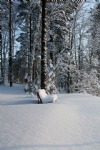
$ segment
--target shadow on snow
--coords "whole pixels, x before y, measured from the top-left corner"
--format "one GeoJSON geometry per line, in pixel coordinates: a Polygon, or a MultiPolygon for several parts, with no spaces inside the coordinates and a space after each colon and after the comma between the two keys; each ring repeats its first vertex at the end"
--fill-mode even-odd
{"type": "Polygon", "coordinates": [[[12,100],[13,101],[5,100],[0,100],[0,105],[19,105],[32,104],[38,104],[38,100],[18,100],[14,101],[12,100]]]}

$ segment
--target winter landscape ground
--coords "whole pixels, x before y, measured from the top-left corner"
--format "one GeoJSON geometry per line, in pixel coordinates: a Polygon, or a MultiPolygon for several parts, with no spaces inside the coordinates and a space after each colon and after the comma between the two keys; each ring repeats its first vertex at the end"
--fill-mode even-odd
{"type": "Polygon", "coordinates": [[[31,97],[23,92],[23,86],[19,85],[15,85],[11,88],[7,85],[5,86],[0,86],[0,150],[100,150],[100,97],[97,97],[86,94],[58,94],[58,101],[54,103],[42,104],[37,104],[37,96],[31,97]]]}

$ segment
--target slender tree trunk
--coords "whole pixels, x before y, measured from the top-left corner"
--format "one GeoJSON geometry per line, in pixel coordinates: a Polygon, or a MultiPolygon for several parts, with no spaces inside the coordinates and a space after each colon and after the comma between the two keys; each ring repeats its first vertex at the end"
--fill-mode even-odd
{"type": "MultiPolygon", "coordinates": [[[[54,49],[50,50],[50,59],[52,60],[53,66],[54,64],[54,50],[52,50],[54,49]]],[[[50,44],[53,45],[54,45],[53,42],[53,35],[50,35],[50,44]]]]}
{"type": "MultiPolygon", "coordinates": [[[[32,40],[33,42],[32,35],[32,15],[30,11],[29,22],[29,26],[30,40],[30,45],[29,43],[30,47],[29,45],[30,49],[29,60],[29,92],[32,93],[33,85],[33,53],[32,40]]],[[[31,11],[32,11],[32,10],[31,9],[31,11]]]]}
{"type": "Polygon", "coordinates": [[[3,76],[3,68],[2,63],[3,65],[2,56],[2,31],[1,33],[2,28],[0,24],[0,74],[2,78],[3,76]]]}
{"type": "Polygon", "coordinates": [[[81,33],[79,39],[78,53],[78,68],[80,72],[80,79],[79,77],[78,82],[82,81],[82,76],[83,62],[83,52],[81,48],[82,37],[81,33]]]}
{"type": "Polygon", "coordinates": [[[80,34],[79,42],[78,51],[78,61],[79,65],[78,63],[79,67],[79,70],[82,70],[83,60],[83,55],[82,57],[83,54],[81,49],[81,45],[82,35],[80,34]]]}
{"type": "Polygon", "coordinates": [[[67,92],[70,93],[70,68],[68,66],[68,71],[67,84],[67,88],[68,86],[67,92]]]}
{"type": "Polygon", "coordinates": [[[46,43],[46,0],[42,0],[42,41],[40,42],[42,42],[41,57],[41,89],[46,89],[46,76],[47,62],[47,58],[46,43]]]}
{"type": "Polygon", "coordinates": [[[12,26],[11,13],[11,2],[12,4],[11,0],[9,0],[9,78],[10,86],[11,88],[13,84],[12,79],[12,26]]]}
{"type": "Polygon", "coordinates": [[[98,66],[98,77],[100,81],[100,52],[98,55],[98,63],[99,61],[98,66]]]}
{"type": "Polygon", "coordinates": [[[15,36],[15,24],[13,24],[12,27],[12,57],[14,57],[14,48],[15,36]]]}
{"type": "MultiPolygon", "coordinates": [[[[70,93],[71,92],[70,88],[71,84],[71,80],[70,69],[70,60],[68,60],[68,66],[69,64],[68,68],[67,79],[67,92],[70,93]]],[[[69,32],[69,36],[70,50],[70,57],[72,55],[72,51],[73,43],[73,31],[71,36],[70,30],[69,32]]]]}
{"type": "Polygon", "coordinates": [[[6,75],[6,51],[7,37],[7,31],[4,33],[2,34],[4,34],[3,39],[2,47],[3,53],[2,51],[3,57],[2,55],[3,59],[3,75],[4,81],[5,83],[6,75]]]}

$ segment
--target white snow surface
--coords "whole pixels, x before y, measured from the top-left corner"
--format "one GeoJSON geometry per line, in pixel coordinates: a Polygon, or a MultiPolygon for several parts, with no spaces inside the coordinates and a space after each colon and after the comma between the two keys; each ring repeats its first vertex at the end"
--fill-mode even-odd
{"type": "Polygon", "coordinates": [[[12,87],[7,86],[9,85],[4,86],[0,85],[0,150],[100,150],[100,97],[97,97],[86,94],[58,94],[58,101],[54,103],[41,104],[37,104],[37,97],[33,96],[33,97],[28,95],[24,93],[24,87],[20,85],[15,85],[12,87]]]}
{"type": "Polygon", "coordinates": [[[46,93],[45,89],[39,89],[38,92],[40,97],[42,101],[42,103],[48,103],[57,101],[57,95],[56,94],[52,94],[52,95],[46,93]]]}

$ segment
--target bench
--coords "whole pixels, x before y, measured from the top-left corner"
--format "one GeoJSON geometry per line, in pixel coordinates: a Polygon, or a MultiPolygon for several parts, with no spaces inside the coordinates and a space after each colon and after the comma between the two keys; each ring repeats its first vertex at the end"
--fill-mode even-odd
{"type": "Polygon", "coordinates": [[[37,92],[38,104],[43,103],[51,103],[57,101],[57,95],[56,94],[52,94],[52,95],[46,93],[45,89],[39,89],[37,92]]]}

